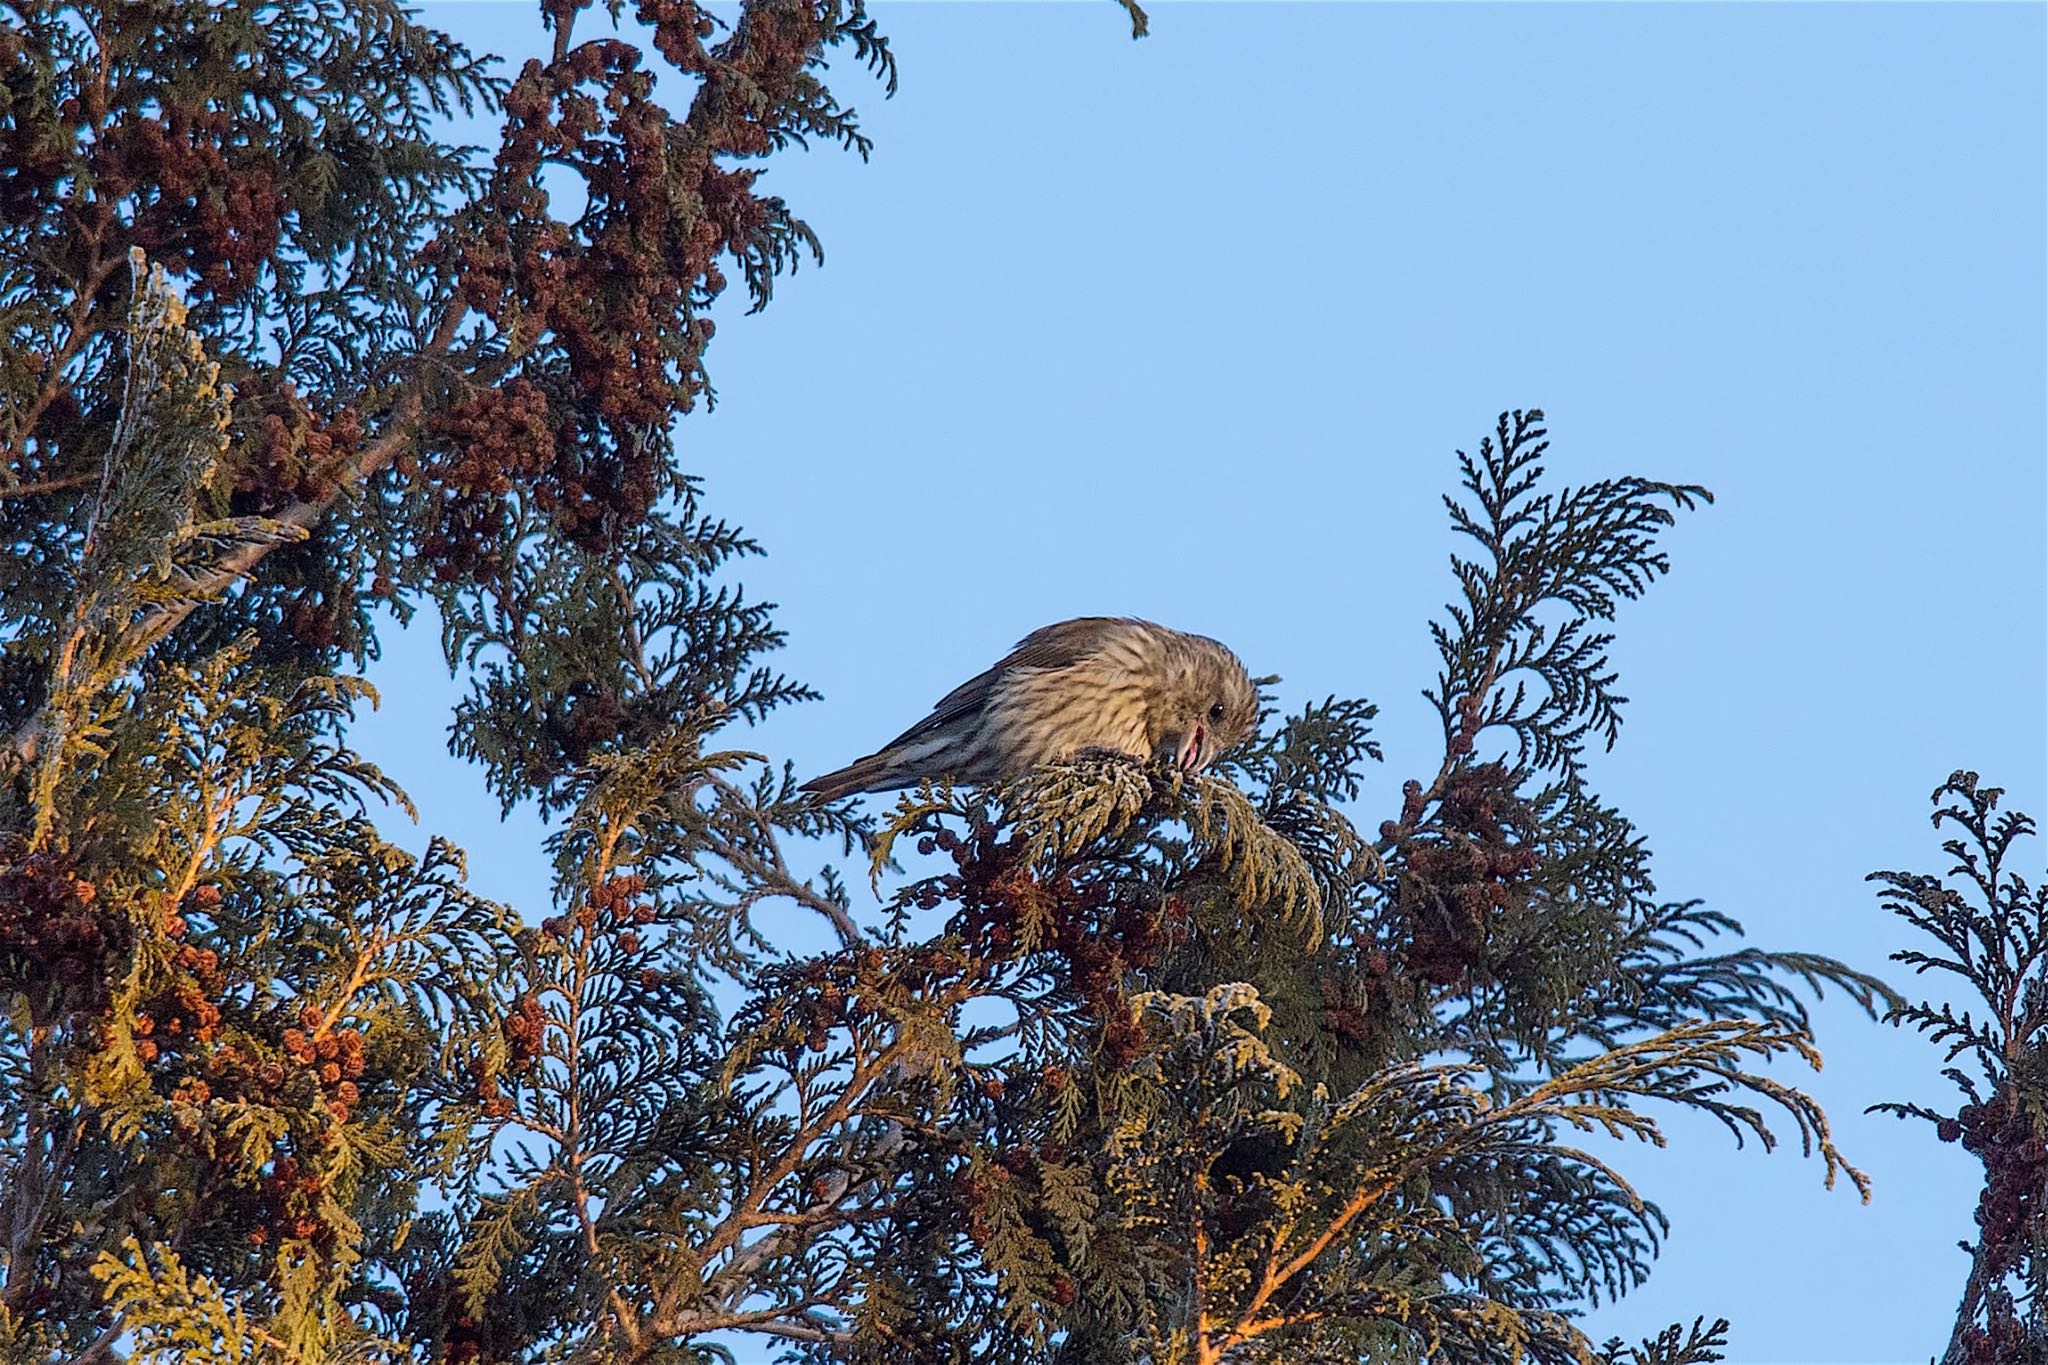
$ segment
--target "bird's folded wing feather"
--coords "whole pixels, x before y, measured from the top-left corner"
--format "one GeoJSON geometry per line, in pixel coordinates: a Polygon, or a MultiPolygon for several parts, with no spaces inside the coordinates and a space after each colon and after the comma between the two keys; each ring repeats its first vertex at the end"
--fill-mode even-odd
{"type": "Polygon", "coordinates": [[[933,711],[884,748],[891,749],[920,740],[960,719],[983,711],[1003,681],[1017,669],[1048,670],[1068,667],[1098,653],[1113,634],[1137,624],[1125,618],[1085,617],[1043,627],[1027,636],[1001,661],[952,690],[935,705],[933,711]]]}

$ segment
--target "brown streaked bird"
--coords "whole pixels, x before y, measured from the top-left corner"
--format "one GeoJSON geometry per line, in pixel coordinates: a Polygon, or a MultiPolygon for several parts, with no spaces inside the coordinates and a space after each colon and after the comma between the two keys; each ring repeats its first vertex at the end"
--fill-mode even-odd
{"type": "Polygon", "coordinates": [[[1132,618],[1083,617],[1040,628],[1022,640],[1006,658],[943,697],[929,715],[877,752],[803,784],[822,799],[908,787],[928,777],[977,786],[1007,780],[1036,766],[1092,750],[1112,750],[1142,761],[1156,759],[1195,773],[1250,734],[1258,721],[1257,693],[1238,657],[1217,641],[1132,618]]]}

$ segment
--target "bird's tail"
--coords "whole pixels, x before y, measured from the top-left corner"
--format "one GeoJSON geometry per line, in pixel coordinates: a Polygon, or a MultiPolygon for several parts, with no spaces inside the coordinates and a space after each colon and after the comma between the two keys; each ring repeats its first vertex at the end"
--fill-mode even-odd
{"type": "MultiPolygon", "coordinates": [[[[943,730],[932,734],[907,736],[873,754],[802,784],[801,790],[816,794],[822,800],[835,800],[858,792],[879,792],[911,787],[924,778],[965,772],[955,733],[943,730]]],[[[969,767],[975,754],[967,755],[969,767]]]]}
{"type": "Polygon", "coordinates": [[[889,749],[858,760],[840,769],[816,777],[802,784],[800,790],[812,793],[823,801],[832,801],[855,793],[886,790],[903,784],[896,774],[896,755],[889,749]]]}

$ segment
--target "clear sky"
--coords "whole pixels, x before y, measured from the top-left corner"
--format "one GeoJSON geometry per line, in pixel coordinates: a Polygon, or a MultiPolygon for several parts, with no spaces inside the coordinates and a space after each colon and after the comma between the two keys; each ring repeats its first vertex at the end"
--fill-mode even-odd
{"type": "MultiPolygon", "coordinates": [[[[766,180],[821,232],[827,264],[784,281],[764,315],[726,308],[709,358],[721,405],[684,422],[682,447],[715,512],[745,524],[771,552],[741,574],[792,634],[781,664],[826,693],[749,741],[815,772],[873,748],[1034,626],[1080,613],[1137,613],[1225,639],[1292,704],[1334,692],[1378,700],[1388,759],[1363,808],[1371,826],[1437,761],[1427,620],[1449,592],[1441,492],[1501,408],[1544,407],[1565,480],[1633,473],[1708,484],[1720,499],[1670,536],[1676,572],[1620,620],[1627,727],[1594,779],[1650,836],[1662,891],[1734,913],[1760,945],[1821,950],[1874,969],[1902,939],[1861,879],[1874,868],[1938,866],[1925,795],[1956,766],[1977,767],[2024,808],[2048,814],[2044,199],[2048,9],[2040,5],[1158,4],[1145,42],[1101,3],[882,3],[876,10],[903,63],[893,102],[848,63],[837,79],[878,143],[871,165],[832,150],[773,161],[766,180]]],[[[1819,1017],[1827,1071],[1811,1079],[1849,1156],[1876,1177],[1869,1208],[1792,1151],[1735,1151],[1719,1126],[1674,1123],[1672,1149],[1623,1158],[1675,1227],[1650,1285],[1588,1324],[1633,1337],[1700,1313],[1731,1317],[1733,1362],[1923,1361],[1941,1348],[1961,1284],[1978,1168],[1923,1128],[1860,1112],[1883,1098],[1946,1098],[1932,1048],[1832,1006],[1819,1017]]],[[[474,774],[440,755],[453,688],[427,629],[386,646],[383,709],[357,737],[412,791],[430,828],[466,844],[483,892],[538,909],[547,881],[530,818],[502,826],[474,774]]],[[[516,63],[542,44],[531,4],[432,4],[429,19],[516,63]]]]}

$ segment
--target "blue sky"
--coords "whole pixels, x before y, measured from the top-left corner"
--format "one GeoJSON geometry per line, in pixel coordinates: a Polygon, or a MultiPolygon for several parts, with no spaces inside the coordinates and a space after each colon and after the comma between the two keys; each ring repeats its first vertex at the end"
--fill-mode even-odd
{"type": "MultiPolygon", "coordinates": [[[[1501,408],[1544,407],[1562,480],[1632,473],[1706,483],[1720,499],[1671,534],[1675,574],[1622,614],[1617,652],[1629,722],[1595,780],[1650,835],[1661,889],[1735,914],[1759,945],[1820,950],[1873,969],[1903,940],[1861,879],[1874,868],[1938,866],[1925,796],[1955,766],[1977,766],[2027,810],[2048,808],[2048,582],[2044,582],[2048,10],[2038,5],[1160,4],[1143,43],[1102,3],[881,3],[904,77],[893,102],[850,66],[837,79],[878,144],[871,164],[832,150],[772,161],[766,180],[820,231],[827,264],[784,281],[766,314],[726,309],[710,359],[720,407],[685,421],[681,445],[715,512],[744,523],[771,552],[741,575],[792,633],[782,664],[827,698],[776,718],[750,741],[816,772],[875,746],[1034,626],[1083,612],[1138,613],[1225,639],[1292,704],[1333,692],[1377,699],[1388,757],[1365,804],[1372,824],[1436,761],[1427,621],[1449,592],[1441,492],[1501,408]]],[[[1634,1337],[1700,1313],[1731,1317],[1734,1362],[1921,1361],[1941,1349],[1961,1282],[1978,1170],[1964,1152],[1862,1107],[1943,1093],[1933,1049],[1831,1004],[1819,1016],[1826,1071],[1811,1079],[1848,1154],[1877,1180],[1869,1208],[1791,1150],[1736,1152],[1718,1126],[1672,1123],[1672,1148],[1622,1157],[1675,1227],[1651,1283],[1588,1325],[1634,1337]]],[[[440,754],[453,687],[426,630],[391,642],[373,674],[387,700],[357,737],[417,798],[424,825],[466,844],[484,893],[538,908],[547,878],[530,819],[501,824],[474,774],[440,754]]],[[[429,19],[517,63],[542,43],[531,5],[432,4],[429,19]]]]}

